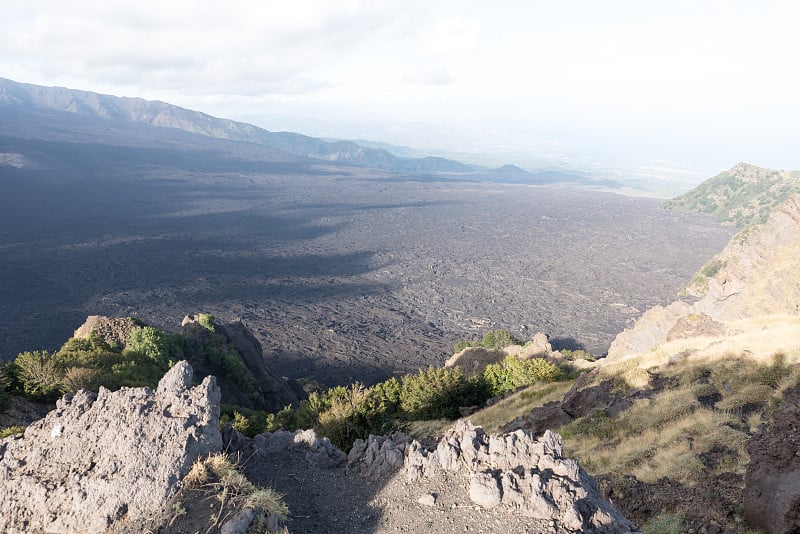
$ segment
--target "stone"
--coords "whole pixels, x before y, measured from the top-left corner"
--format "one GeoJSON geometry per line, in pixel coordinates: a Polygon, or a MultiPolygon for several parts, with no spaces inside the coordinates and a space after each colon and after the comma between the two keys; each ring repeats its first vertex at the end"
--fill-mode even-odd
{"type": "Polygon", "coordinates": [[[162,507],[177,490],[180,481],[198,458],[221,450],[222,442],[219,426],[220,392],[213,377],[206,377],[200,385],[191,388],[191,366],[181,361],[162,380],[155,392],[147,388],[122,388],[114,393],[102,387],[97,394],[81,390],[58,401],[55,409],[44,418],[30,425],[22,438],[0,440],[0,531],[9,533],[28,532],[78,532],[97,533],[111,530],[122,521],[133,522],[146,519],[162,507]]]}
{"type": "Polygon", "coordinates": [[[219,534],[246,534],[254,518],[254,512],[252,508],[244,508],[241,509],[229,519],[223,523],[219,530],[219,534]]]}
{"type": "Polygon", "coordinates": [[[501,485],[495,475],[490,472],[474,473],[470,478],[469,493],[470,500],[481,507],[489,509],[497,506],[501,504],[503,494],[501,485]]]}

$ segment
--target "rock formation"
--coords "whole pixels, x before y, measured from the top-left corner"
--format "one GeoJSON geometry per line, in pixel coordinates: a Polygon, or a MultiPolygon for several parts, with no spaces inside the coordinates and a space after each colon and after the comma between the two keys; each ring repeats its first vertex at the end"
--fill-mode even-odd
{"type": "Polygon", "coordinates": [[[433,477],[442,471],[463,473],[469,480],[469,499],[484,508],[507,507],[529,517],[542,520],[554,520],[561,528],[575,532],[632,532],[633,526],[611,504],[603,500],[592,479],[574,460],[564,458],[560,435],[547,431],[538,442],[529,431],[519,430],[512,433],[494,436],[486,435],[482,428],[466,423],[459,423],[446,433],[434,450],[427,450],[415,441],[410,444],[405,461],[406,477],[412,482],[423,477],[433,477]]]}
{"type": "Polygon", "coordinates": [[[87,317],[86,321],[79,328],[74,331],[73,337],[81,339],[87,338],[93,333],[97,334],[110,345],[119,345],[123,347],[126,345],[130,337],[132,330],[138,327],[135,321],[130,318],[111,318],[104,316],[91,315],[87,317]]]}
{"type": "Polygon", "coordinates": [[[178,484],[198,457],[220,450],[222,443],[219,427],[220,393],[214,377],[206,377],[200,385],[192,387],[192,369],[187,362],[179,362],[165,375],[155,391],[145,388],[123,388],[114,393],[102,387],[97,395],[82,390],[59,401],[54,411],[27,428],[23,437],[11,437],[0,442],[0,532],[106,532],[122,522],[139,521],[156,513],[177,489],[178,484]]]}
{"type": "Polygon", "coordinates": [[[750,439],[747,446],[750,459],[746,474],[744,504],[745,517],[750,524],[761,528],[769,534],[786,534],[800,531],[800,386],[795,386],[784,392],[784,400],[781,410],[767,427],[763,428],[750,439]]]}

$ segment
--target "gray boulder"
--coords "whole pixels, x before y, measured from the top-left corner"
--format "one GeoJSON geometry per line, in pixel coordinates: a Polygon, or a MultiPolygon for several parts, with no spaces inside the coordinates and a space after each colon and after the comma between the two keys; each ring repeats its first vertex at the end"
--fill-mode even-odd
{"type": "Polygon", "coordinates": [[[114,393],[102,387],[97,395],[82,390],[71,396],[65,396],[46,417],[30,425],[22,437],[0,440],[0,531],[9,533],[38,532],[54,533],[71,532],[97,533],[112,530],[121,522],[141,521],[157,513],[177,490],[180,482],[197,458],[220,450],[222,444],[219,426],[220,392],[213,377],[206,377],[200,385],[191,388],[192,369],[187,362],[180,362],[164,376],[155,392],[148,388],[123,388],[114,393]]]}

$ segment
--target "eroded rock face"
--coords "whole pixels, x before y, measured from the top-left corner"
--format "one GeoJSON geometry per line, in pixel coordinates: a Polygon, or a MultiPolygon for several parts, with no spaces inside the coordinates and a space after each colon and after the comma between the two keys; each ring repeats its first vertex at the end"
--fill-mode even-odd
{"type": "Polygon", "coordinates": [[[770,534],[800,532],[800,386],[795,386],[784,393],[784,402],[780,412],[768,427],[763,428],[749,440],[747,447],[751,459],[746,472],[744,504],[745,517],[750,524],[758,526],[770,534]]]}
{"type": "Polygon", "coordinates": [[[460,422],[445,435],[434,450],[426,450],[416,441],[409,445],[405,463],[407,479],[412,482],[423,477],[434,477],[439,471],[460,472],[469,478],[469,496],[472,501],[485,508],[503,506],[512,508],[529,517],[554,521],[563,528],[575,532],[596,532],[621,533],[634,531],[633,525],[622,516],[618,510],[602,498],[590,476],[582,470],[576,461],[564,458],[560,435],[548,431],[537,441],[530,432],[520,430],[507,434],[492,436],[485,434],[482,428],[460,422]]]}
{"type": "Polygon", "coordinates": [[[156,512],[177,489],[178,484],[199,456],[219,451],[222,444],[219,426],[220,392],[213,377],[206,377],[200,385],[192,387],[192,370],[187,362],[179,362],[166,374],[155,391],[145,388],[123,388],[114,393],[102,387],[97,395],[82,390],[57,402],[56,408],[45,417],[29,426],[22,438],[7,438],[0,443],[0,531],[9,533],[34,532],[105,532],[122,520],[140,521],[156,512]]]}

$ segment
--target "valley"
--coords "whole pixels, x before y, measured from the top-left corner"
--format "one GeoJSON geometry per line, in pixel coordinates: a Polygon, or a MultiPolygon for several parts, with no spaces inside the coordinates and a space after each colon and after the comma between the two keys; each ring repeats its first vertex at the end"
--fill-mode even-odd
{"type": "Polygon", "coordinates": [[[22,113],[5,117],[7,135],[0,140],[0,151],[27,164],[1,166],[0,311],[6,319],[0,326],[0,355],[7,361],[23,350],[56,348],[88,315],[133,316],[168,330],[177,330],[184,313],[208,312],[226,321],[240,319],[259,337],[269,366],[288,377],[310,377],[330,385],[358,380],[369,382],[445,361],[455,341],[477,337],[490,328],[506,328],[525,340],[538,331],[549,333],[556,348],[582,348],[602,356],[615,336],[651,305],[668,303],[697,269],[722,247],[733,232],[703,215],[658,210],[658,201],[581,189],[473,182],[436,175],[391,173],[297,157],[267,147],[213,139],[176,130],[53,112],[39,112],[33,119],[22,113]]]}

